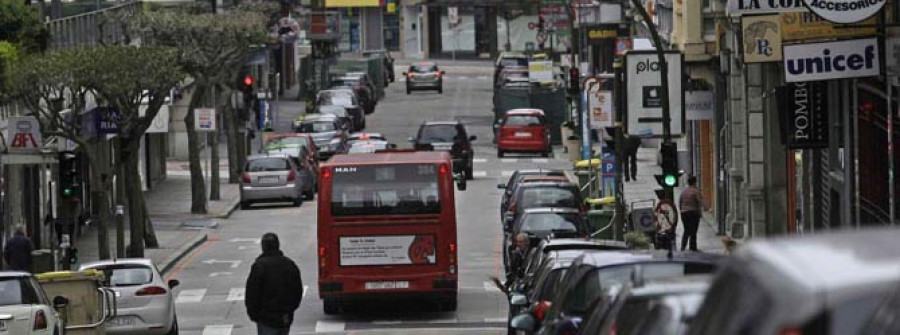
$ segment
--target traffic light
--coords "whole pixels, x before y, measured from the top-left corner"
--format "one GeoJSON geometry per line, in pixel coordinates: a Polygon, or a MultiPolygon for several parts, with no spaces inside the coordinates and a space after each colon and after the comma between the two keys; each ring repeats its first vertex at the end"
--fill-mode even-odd
{"type": "Polygon", "coordinates": [[[572,67],[569,71],[569,90],[571,94],[576,95],[580,93],[580,85],[581,81],[580,72],[577,67],[572,67]]]}
{"type": "Polygon", "coordinates": [[[678,186],[679,179],[682,173],[678,170],[677,151],[677,144],[673,142],[663,142],[660,149],[660,153],[662,162],[662,174],[654,175],[659,185],[666,189],[670,189],[678,186]]]}
{"type": "Polygon", "coordinates": [[[59,186],[58,193],[61,199],[68,201],[72,201],[77,200],[81,193],[81,167],[80,156],[74,152],[70,151],[64,151],[59,153],[58,159],[59,163],[59,171],[58,180],[59,186]]]}

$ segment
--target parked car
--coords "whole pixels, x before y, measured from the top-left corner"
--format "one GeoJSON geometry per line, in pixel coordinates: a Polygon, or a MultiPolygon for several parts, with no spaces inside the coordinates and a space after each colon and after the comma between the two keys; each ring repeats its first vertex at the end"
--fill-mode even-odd
{"type": "MultiPolygon", "coordinates": [[[[349,131],[356,128],[356,126],[353,119],[346,109],[340,106],[328,105],[318,106],[315,111],[322,115],[329,114],[336,116],[340,122],[340,128],[346,131],[349,131]]],[[[303,118],[302,114],[298,119],[303,118]]]]}
{"type": "Polygon", "coordinates": [[[381,55],[384,61],[385,81],[385,87],[387,87],[389,82],[395,82],[394,60],[389,50],[380,49],[378,50],[367,50],[363,51],[363,55],[367,57],[371,55],[381,55]]]}
{"type": "Polygon", "coordinates": [[[284,154],[274,154],[270,155],[256,155],[248,157],[240,185],[240,203],[242,209],[248,209],[253,203],[263,202],[291,201],[294,206],[301,206],[303,198],[303,181],[298,178],[299,174],[294,161],[284,154]]]}
{"type": "Polygon", "coordinates": [[[550,130],[543,111],[539,109],[513,109],[506,112],[504,116],[498,124],[497,138],[497,156],[502,157],[509,152],[535,152],[539,153],[544,157],[548,157],[552,152],[550,134],[550,130]]]}
{"type": "Polygon", "coordinates": [[[52,301],[48,299],[45,292],[31,273],[16,271],[0,271],[0,312],[0,334],[64,334],[65,326],[56,309],[65,307],[68,303],[68,299],[60,296],[54,297],[52,301]]]}
{"type": "Polygon", "coordinates": [[[469,136],[462,122],[458,121],[425,121],[419,128],[416,137],[410,137],[409,139],[413,144],[414,150],[427,151],[449,151],[452,157],[453,163],[453,172],[457,174],[465,174],[466,179],[470,180],[474,178],[473,172],[474,162],[474,152],[471,142],[478,138],[473,135],[469,136]]]}
{"type": "MultiPolygon", "coordinates": [[[[567,181],[561,180],[551,180],[549,181],[539,181],[523,183],[517,187],[515,193],[511,196],[506,209],[503,213],[503,222],[514,222],[527,208],[548,207],[558,207],[578,209],[584,213],[587,209],[585,205],[579,189],[577,185],[567,181]]],[[[531,178],[549,178],[547,177],[526,177],[525,181],[531,178]]]]}
{"type": "Polygon", "coordinates": [[[352,144],[353,142],[358,141],[365,141],[374,140],[383,141],[387,141],[387,139],[384,135],[380,133],[370,132],[358,132],[356,133],[351,133],[348,138],[348,142],[352,144]]]}
{"type": "Polygon", "coordinates": [[[518,289],[523,292],[526,292],[535,279],[536,272],[544,261],[552,252],[572,250],[580,252],[584,252],[590,250],[623,250],[628,249],[628,245],[622,241],[593,239],[594,238],[544,238],[537,246],[533,247],[526,257],[525,266],[523,273],[523,277],[517,280],[514,287],[523,287],[518,289]]]}
{"type": "Polygon", "coordinates": [[[514,329],[529,332],[539,330],[538,334],[556,334],[560,325],[575,317],[583,318],[588,313],[592,303],[602,296],[604,291],[612,286],[655,279],[712,273],[724,256],[698,253],[675,253],[670,257],[666,251],[642,251],[620,252],[611,252],[586,253],[575,259],[563,278],[552,301],[534,302],[529,311],[514,317],[511,324],[514,329]]]}
{"type": "Polygon", "coordinates": [[[495,63],[494,74],[493,78],[495,87],[499,86],[499,81],[500,73],[505,69],[510,67],[519,68],[523,68],[527,69],[528,63],[528,56],[522,53],[506,52],[502,52],[498,57],[495,63]]]}
{"type": "Polygon", "coordinates": [[[364,109],[360,102],[358,97],[352,89],[344,88],[324,90],[318,92],[316,100],[316,107],[328,105],[332,105],[344,107],[353,120],[353,124],[356,128],[350,130],[353,131],[358,131],[364,129],[366,125],[364,109]]]}
{"type": "Polygon", "coordinates": [[[807,235],[799,238],[763,239],[755,240],[741,247],[716,275],[696,316],[690,327],[689,334],[895,334],[900,333],[900,325],[896,316],[900,314],[900,242],[900,230],[891,228],[807,235]]]}
{"type": "Polygon", "coordinates": [[[551,236],[574,237],[587,237],[589,233],[589,226],[583,214],[578,209],[545,207],[546,208],[532,208],[525,210],[519,219],[504,226],[503,249],[503,258],[505,269],[510,270],[509,254],[513,252],[515,237],[522,233],[529,236],[531,246],[536,246],[541,240],[551,236]]]}
{"type": "Polygon", "coordinates": [[[352,89],[357,96],[366,114],[370,114],[374,112],[378,99],[376,89],[366,73],[358,72],[350,72],[332,79],[331,84],[331,89],[346,88],[352,89]]]}
{"type": "Polygon", "coordinates": [[[317,192],[318,174],[318,152],[311,150],[311,147],[294,145],[292,146],[283,145],[279,146],[267,146],[262,153],[269,155],[273,155],[282,154],[286,155],[292,159],[298,171],[298,179],[301,181],[303,197],[307,200],[312,200],[317,192]]]}
{"type": "Polygon", "coordinates": [[[420,62],[409,66],[409,70],[402,73],[406,78],[406,91],[408,95],[414,90],[436,90],[441,94],[443,90],[443,77],[446,73],[442,70],[440,70],[436,64],[432,62],[420,62]]]}
{"type": "Polygon", "coordinates": [[[506,183],[499,183],[497,186],[498,189],[503,189],[504,191],[501,200],[501,220],[503,219],[502,212],[505,210],[508,199],[512,192],[515,185],[519,183],[520,180],[526,176],[535,175],[543,175],[564,176],[564,174],[561,170],[543,169],[521,169],[513,172],[509,179],[506,183]]]}
{"type": "Polygon", "coordinates": [[[107,334],[178,334],[179,330],[174,300],[173,289],[179,285],[179,281],[175,279],[166,281],[158,271],[152,260],[144,258],[123,258],[121,259],[96,261],[83,264],[79,267],[79,271],[91,269],[102,271],[106,279],[104,285],[115,292],[117,315],[112,319],[105,322],[107,334]]]}
{"type": "Polygon", "coordinates": [[[347,149],[345,153],[350,154],[369,153],[373,153],[380,150],[395,149],[397,146],[386,141],[374,140],[365,140],[363,141],[355,141],[350,144],[347,149]]]}
{"type": "Polygon", "coordinates": [[[500,221],[501,225],[505,225],[507,219],[513,219],[511,218],[507,218],[507,212],[509,205],[509,200],[522,185],[541,182],[569,182],[568,178],[563,175],[528,175],[523,177],[511,188],[510,197],[505,199],[505,202],[501,201],[500,212],[500,221]]]}
{"type": "Polygon", "coordinates": [[[316,146],[319,150],[318,154],[320,160],[325,160],[336,154],[345,150],[347,139],[347,132],[341,128],[341,122],[336,116],[327,114],[308,114],[295,123],[296,132],[309,135],[313,140],[316,146]]]}

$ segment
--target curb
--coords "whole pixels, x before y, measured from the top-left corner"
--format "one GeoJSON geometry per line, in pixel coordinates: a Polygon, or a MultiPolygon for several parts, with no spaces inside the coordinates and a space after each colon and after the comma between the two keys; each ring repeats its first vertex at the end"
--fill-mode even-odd
{"type": "Polygon", "coordinates": [[[208,239],[207,233],[202,233],[177,249],[174,254],[171,255],[157,265],[162,276],[165,275],[183,258],[192,251],[207,241],[208,239]]]}
{"type": "Polygon", "coordinates": [[[228,205],[228,210],[223,214],[213,216],[213,218],[222,219],[228,219],[232,214],[238,207],[240,202],[240,198],[238,198],[234,200],[228,205]]]}

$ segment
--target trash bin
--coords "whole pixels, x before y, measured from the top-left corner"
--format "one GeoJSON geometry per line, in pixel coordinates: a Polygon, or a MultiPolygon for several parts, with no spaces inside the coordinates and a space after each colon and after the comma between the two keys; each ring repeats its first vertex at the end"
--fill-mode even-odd
{"type": "Polygon", "coordinates": [[[115,297],[114,292],[101,286],[104,276],[102,272],[94,270],[88,270],[83,272],[65,271],[42,273],[35,276],[49,298],[58,296],[66,297],[69,301],[68,305],[60,310],[60,317],[66,322],[66,334],[106,334],[104,322],[115,315],[115,297]]]}
{"type": "Polygon", "coordinates": [[[52,271],[54,270],[53,252],[49,249],[40,249],[32,251],[32,266],[31,273],[40,273],[52,271]]]}
{"type": "Polygon", "coordinates": [[[581,159],[581,141],[578,137],[574,135],[569,135],[571,136],[566,137],[565,145],[566,151],[568,155],[568,159],[573,162],[575,162],[581,159]]]}
{"type": "Polygon", "coordinates": [[[602,229],[604,230],[591,237],[595,239],[614,240],[624,240],[620,233],[616,236],[614,227],[610,225],[615,213],[614,209],[609,209],[605,208],[598,210],[591,210],[588,214],[588,221],[591,233],[594,233],[602,229]]]}

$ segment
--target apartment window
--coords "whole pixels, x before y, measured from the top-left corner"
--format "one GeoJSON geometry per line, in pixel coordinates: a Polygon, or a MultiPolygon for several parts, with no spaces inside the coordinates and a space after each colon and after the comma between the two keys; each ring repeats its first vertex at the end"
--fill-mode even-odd
{"type": "Polygon", "coordinates": [[[714,17],[704,17],[703,26],[703,35],[706,36],[715,36],[716,30],[716,21],[714,17]]]}

